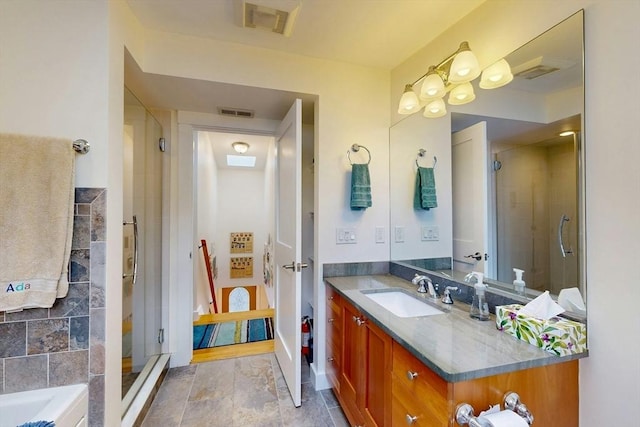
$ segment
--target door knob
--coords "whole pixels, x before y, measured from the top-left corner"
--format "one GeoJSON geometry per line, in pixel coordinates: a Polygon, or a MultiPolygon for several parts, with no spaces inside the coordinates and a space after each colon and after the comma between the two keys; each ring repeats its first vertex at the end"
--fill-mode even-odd
{"type": "Polygon", "coordinates": [[[291,264],[283,265],[282,268],[292,270],[296,271],[295,270],[296,266],[295,261],[291,261],[293,262],[291,264]]]}

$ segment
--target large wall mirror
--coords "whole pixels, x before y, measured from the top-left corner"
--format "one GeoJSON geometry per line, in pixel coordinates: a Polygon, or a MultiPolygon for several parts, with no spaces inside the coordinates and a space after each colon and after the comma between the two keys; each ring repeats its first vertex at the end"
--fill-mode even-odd
{"type": "Polygon", "coordinates": [[[469,104],[449,107],[449,115],[431,120],[418,113],[405,118],[390,128],[390,184],[393,189],[390,202],[390,260],[460,278],[470,271],[483,271],[489,284],[505,292],[516,294],[514,268],[524,270],[527,297],[531,298],[546,290],[557,297],[563,289],[576,288],[586,297],[584,266],[585,253],[584,238],[584,84],[583,11],[580,11],[505,57],[515,77],[508,85],[493,90],[475,89],[476,99],[469,104]],[[434,168],[438,208],[414,210],[413,201],[417,165],[434,168]],[[560,136],[562,131],[572,131],[567,136],[560,136]]]}

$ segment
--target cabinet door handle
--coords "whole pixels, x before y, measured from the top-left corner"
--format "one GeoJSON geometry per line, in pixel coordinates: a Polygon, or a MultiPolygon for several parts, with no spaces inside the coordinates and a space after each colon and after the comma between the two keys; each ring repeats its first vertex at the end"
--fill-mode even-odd
{"type": "Polygon", "coordinates": [[[328,323],[332,323],[336,320],[334,318],[330,318],[329,320],[328,318],[328,323]]]}
{"type": "Polygon", "coordinates": [[[413,381],[417,376],[418,378],[418,372],[407,371],[407,378],[411,381],[413,381]]]}
{"type": "Polygon", "coordinates": [[[407,424],[410,425],[414,424],[417,420],[418,418],[417,416],[413,416],[409,414],[405,414],[407,415],[405,416],[407,424]]]}
{"type": "Polygon", "coordinates": [[[327,361],[331,363],[335,360],[333,357],[329,357],[328,359],[327,357],[327,361]]]}
{"type": "Polygon", "coordinates": [[[356,322],[358,326],[361,326],[365,324],[366,322],[366,320],[361,318],[358,318],[356,322]]]}
{"type": "Polygon", "coordinates": [[[334,300],[334,296],[332,296],[328,297],[329,302],[330,301],[333,301],[334,300]]]}

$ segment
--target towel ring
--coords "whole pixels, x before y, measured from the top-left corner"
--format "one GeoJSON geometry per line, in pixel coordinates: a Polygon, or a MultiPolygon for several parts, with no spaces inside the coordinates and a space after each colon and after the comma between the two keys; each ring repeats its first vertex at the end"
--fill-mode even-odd
{"type": "MultiPolygon", "coordinates": [[[[420,166],[418,162],[419,158],[421,158],[425,156],[426,152],[426,150],[422,149],[419,149],[417,157],[415,162],[417,167],[421,167],[420,166]]],[[[434,170],[437,163],[437,158],[435,155],[433,158],[433,168],[434,170]]]]}
{"type": "Polygon", "coordinates": [[[351,151],[356,152],[358,152],[361,148],[365,150],[368,154],[369,158],[366,164],[368,165],[370,163],[371,159],[371,154],[369,150],[364,146],[356,144],[353,144],[350,149],[350,150],[347,151],[347,154],[349,161],[350,164],[353,165],[352,160],[351,162],[350,153],[351,151]]]}

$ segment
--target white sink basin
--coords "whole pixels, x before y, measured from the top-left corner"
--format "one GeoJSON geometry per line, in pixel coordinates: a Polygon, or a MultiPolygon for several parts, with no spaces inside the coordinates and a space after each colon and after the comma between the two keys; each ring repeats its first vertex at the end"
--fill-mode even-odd
{"type": "Polygon", "coordinates": [[[379,291],[369,292],[361,291],[364,295],[394,314],[399,317],[414,317],[435,315],[444,313],[443,311],[431,305],[401,291],[394,290],[388,291],[379,291]]]}

